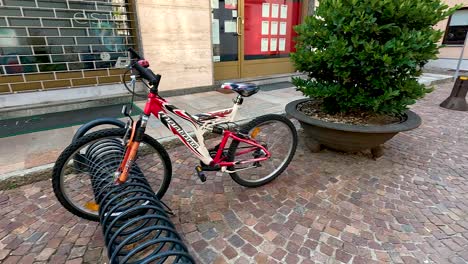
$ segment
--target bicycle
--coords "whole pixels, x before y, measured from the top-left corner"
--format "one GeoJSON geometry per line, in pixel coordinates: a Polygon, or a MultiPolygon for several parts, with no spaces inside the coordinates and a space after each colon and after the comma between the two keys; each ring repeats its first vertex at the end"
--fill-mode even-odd
{"type": "MultiPolygon", "coordinates": [[[[239,109],[245,97],[249,97],[260,91],[256,84],[242,83],[224,83],[221,89],[238,93],[231,108],[205,113],[193,115],[172,105],[158,94],[158,88],[161,76],[152,72],[149,68],[149,63],[130,47],[129,51],[135,61],[129,68],[137,73],[148,87],[147,101],[142,114],[136,122],[131,118],[128,110],[124,106],[123,113],[130,118],[125,128],[104,129],[84,135],[68,146],[60,155],[53,169],[52,183],[54,192],[61,204],[70,212],[85,219],[98,221],[98,209],[94,201],[93,193],[98,194],[101,190],[81,190],[92,180],[99,180],[99,175],[113,175],[112,180],[95,185],[104,188],[115,184],[120,185],[132,180],[132,173],[146,176],[160,200],[168,189],[172,173],[172,165],[168,153],[159,142],[145,133],[151,113],[156,117],[201,161],[194,169],[202,182],[206,181],[205,171],[219,171],[228,173],[235,182],[246,187],[258,187],[270,182],[280,175],[287,167],[295,154],[298,138],[296,130],[291,121],[282,115],[270,114],[257,117],[241,127],[234,122],[239,109]],[[209,150],[206,145],[204,136],[207,132],[222,136],[221,142],[209,150]],[[171,116],[175,116],[186,121],[194,130],[196,140],[179,125],[171,116]],[[68,190],[66,184],[72,184],[68,190]],[[94,177],[89,177],[92,171],[94,177]],[[156,160],[155,164],[149,163],[156,160]]],[[[132,73],[130,77],[133,90],[131,94],[135,95],[136,75],[132,73]]]]}

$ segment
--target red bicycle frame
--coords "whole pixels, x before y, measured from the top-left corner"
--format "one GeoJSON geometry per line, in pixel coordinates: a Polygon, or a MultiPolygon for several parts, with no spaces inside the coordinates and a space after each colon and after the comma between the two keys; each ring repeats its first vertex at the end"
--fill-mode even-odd
{"type": "MultiPolygon", "coordinates": [[[[211,124],[221,123],[212,121],[219,119],[229,119],[230,115],[236,114],[236,108],[237,104],[232,108],[207,113],[201,115],[208,115],[214,118],[204,122],[191,115],[185,111],[177,108],[158,95],[152,94],[150,93],[144,109],[144,114],[148,116],[152,114],[155,116],[175,135],[198,157],[207,165],[213,166],[218,165],[222,167],[229,167],[238,164],[252,163],[259,161],[263,161],[269,158],[270,154],[266,148],[258,143],[254,140],[247,138],[243,138],[228,130],[223,130],[223,137],[217,153],[214,159],[209,155],[208,150],[205,151],[199,147],[204,147],[204,141],[203,134],[198,133],[200,130],[211,131],[204,125],[211,124]],[[252,145],[252,149],[259,148],[266,153],[266,157],[251,159],[244,161],[233,162],[223,161],[222,152],[230,138],[242,142],[252,145]],[[198,142],[193,139],[174,119],[166,114],[171,113],[189,122],[195,130],[195,135],[197,136],[198,142]]],[[[247,153],[253,150],[249,150],[239,153],[239,155],[247,153]]]]}
{"type": "MultiPolygon", "coordinates": [[[[157,118],[176,136],[181,140],[183,144],[207,166],[219,168],[224,172],[234,172],[226,169],[235,165],[252,163],[266,160],[272,156],[267,149],[252,138],[227,130],[223,130],[217,133],[224,134],[217,152],[213,159],[205,145],[204,133],[209,132],[214,132],[214,128],[218,125],[225,122],[233,122],[236,114],[242,102],[240,94],[234,101],[234,107],[207,113],[199,114],[194,116],[170,104],[156,93],[149,93],[147,101],[144,108],[144,113],[136,123],[145,129],[147,121],[152,114],[157,118]],[[236,154],[240,155],[259,150],[263,152],[262,157],[238,161],[227,161],[225,156],[222,155],[227,143],[230,139],[240,141],[252,146],[236,154]],[[189,122],[194,129],[196,140],[183,129],[169,114],[175,115],[189,122]]],[[[139,145],[139,140],[133,139],[133,132],[139,128],[134,126],[132,130],[132,135],[127,146],[127,150],[119,170],[121,172],[117,182],[125,182],[127,178],[129,169],[135,159],[139,145]]]]}

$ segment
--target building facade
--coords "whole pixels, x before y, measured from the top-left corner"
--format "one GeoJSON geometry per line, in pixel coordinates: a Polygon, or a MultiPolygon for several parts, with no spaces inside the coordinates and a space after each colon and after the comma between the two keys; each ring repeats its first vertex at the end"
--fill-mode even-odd
{"type": "Polygon", "coordinates": [[[119,82],[128,62],[127,47],[134,47],[142,52],[154,71],[162,75],[161,90],[170,90],[214,85],[215,80],[234,79],[294,72],[288,53],[294,51],[293,39],[295,35],[293,27],[301,22],[308,10],[308,4],[300,0],[155,0],[0,0],[0,94],[32,93],[52,91],[63,90],[78,97],[77,91],[97,96],[102,93],[94,93],[89,91],[106,89],[107,85],[119,82]],[[88,86],[87,90],[75,90],[88,86]]]}
{"type": "MultiPolygon", "coordinates": [[[[0,108],[28,103],[21,94],[27,92],[30,97],[29,103],[37,103],[66,98],[94,97],[123,93],[123,88],[118,85],[129,59],[125,50],[129,47],[139,49],[150,62],[153,70],[162,75],[161,91],[210,86],[216,81],[294,72],[289,56],[294,50],[294,26],[302,22],[306,14],[311,14],[315,1],[311,0],[75,0],[0,0],[0,108]]],[[[440,58],[458,59],[468,27],[468,3],[464,0],[446,0],[449,5],[461,4],[467,7],[459,11],[449,19],[438,24],[437,28],[447,31],[441,42],[447,46],[440,51],[440,58]]],[[[465,56],[468,60],[468,51],[465,56]]]]}
{"type": "MultiPolygon", "coordinates": [[[[466,36],[468,29],[468,1],[464,0],[443,0],[450,6],[460,5],[463,7],[456,11],[450,18],[440,22],[435,27],[445,32],[444,37],[440,40],[440,44],[444,44],[445,47],[440,49],[439,59],[447,59],[452,60],[459,59],[466,36]]],[[[468,59],[468,49],[464,55],[464,59],[468,59]]]]}

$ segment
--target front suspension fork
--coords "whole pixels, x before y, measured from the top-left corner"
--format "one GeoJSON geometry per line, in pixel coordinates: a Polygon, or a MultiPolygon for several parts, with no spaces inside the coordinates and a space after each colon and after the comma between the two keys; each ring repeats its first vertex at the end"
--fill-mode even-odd
{"type": "Polygon", "coordinates": [[[130,138],[127,144],[125,153],[124,158],[121,163],[118,170],[115,173],[116,179],[115,184],[121,184],[126,182],[133,164],[135,162],[139,147],[144,135],[146,128],[147,122],[150,117],[146,115],[142,115],[140,119],[132,124],[132,129],[130,138]]]}

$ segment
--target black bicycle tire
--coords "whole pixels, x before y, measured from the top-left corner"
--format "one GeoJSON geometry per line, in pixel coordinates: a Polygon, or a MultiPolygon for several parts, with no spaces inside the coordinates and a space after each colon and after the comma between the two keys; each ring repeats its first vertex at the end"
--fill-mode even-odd
{"type": "MultiPolygon", "coordinates": [[[[239,176],[237,172],[229,173],[232,179],[237,183],[245,187],[259,187],[268,183],[272,181],[278,177],[289,165],[295,154],[297,147],[298,141],[298,137],[296,129],[293,124],[289,119],[284,116],[275,114],[268,114],[256,118],[246,124],[241,128],[240,133],[246,134],[252,129],[258,125],[265,122],[272,120],[283,122],[285,124],[290,128],[293,135],[293,145],[292,150],[289,155],[285,162],[282,166],[276,173],[269,177],[261,181],[257,182],[253,182],[247,181],[243,179],[239,176]]],[[[228,161],[234,161],[236,151],[240,141],[233,140],[230,145],[228,150],[227,157],[228,161]]],[[[228,170],[235,170],[234,166],[228,168],[228,170]]]]}
{"type": "MultiPolygon", "coordinates": [[[[115,136],[124,136],[126,132],[126,128],[111,128],[101,130],[87,134],[73,142],[60,154],[53,168],[52,175],[52,185],[54,193],[61,205],[71,213],[85,219],[93,221],[99,221],[99,217],[95,215],[84,213],[68,202],[61,190],[61,180],[60,178],[62,170],[65,164],[70,158],[73,153],[89,142],[97,140],[100,138],[115,136]]],[[[156,195],[160,200],[168,190],[172,176],[172,164],[169,155],[162,145],[155,139],[150,136],[145,134],[142,142],[148,144],[156,150],[160,156],[162,161],[166,169],[164,173],[164,178],[160,189],[156,195]]]]}

